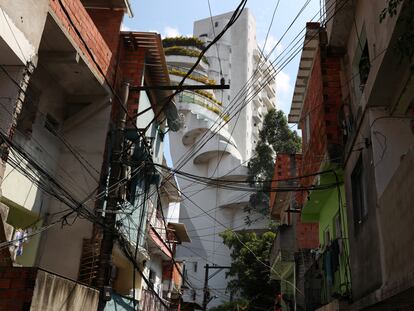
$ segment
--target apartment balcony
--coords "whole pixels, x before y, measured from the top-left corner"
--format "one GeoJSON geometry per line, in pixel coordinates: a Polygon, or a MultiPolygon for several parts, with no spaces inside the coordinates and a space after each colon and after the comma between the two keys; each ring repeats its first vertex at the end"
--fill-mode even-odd
{"type": "Polygon", "coordinates": [[[161,301],[152,291],[143,289],[145,290],[142,290],[140,304],[141,311],[168,311],[170,310],[170,306],[169,302],[162,298],[161,297],[161,301]]]}
{"type": "Polygon", "coordinates": [[[260,60],[262,56],[261,55],[261,51],[260,53],[259,48],[255,48],[257,49],[254,49],[253,54],[253,56],[256,62],[260,62],[260,60]]]}
{"type": "MultiPolygon", "coordinates": [[[[194,65],[198,58],[197,56],[185,55],[169,54],[168,55],[166,51],[166,59],[167,63],[171,66],[183,68],[190,68],[194,65]]],[[[207,73],[209,66],[206,60],[202,59],[196,67],[196,70],[203,73],[207,73]]]]}
{"type": "Polygon", "coordinates": [[[276,97],[276,93],[271,83],[269,82],[268,81],[265,85],[265,89],[267,93],[267,96],[271,99],[275,98],[276,97]]]}
{"type": "Polygon", "coordinates": [[[296,239],[294,227],[291,226],[281,225],[278,232],[277,236],[273,243],[270,255],[270,264],[272,269],[271,278],[278,280],[283,280],[289,278],[292,273],[293,273],[295,265],[296,239]]]}
{"type": "Polygon", "coordinates": [[[246,181],[248,174],[248,170],[246,166],[242,165],[242,161],[238,158],[232,157],[223,157],[219,163],[213,163],[208,166],[208,172],[207,176],[210,176],[211,178],[215,178],[223,180],[229,179],[234,180],[246,181]]]}
{"type": "Polygon", "coordinates": [[[222,140],[217,137],[213,137],[215,138],[209,140],[195,155],[193,160],[194,164],[199,164],[208,163],[211,159],[224,156],[222,155],[232,155],[234,158],[241,159],[241,155],[237,148],[228,142],[222,140]]]}
{"type": "Polygon", "coordinates": [[[262,92],[261,93],[261,97],[264,104],[266,105],[267,109],[271,109],[274,108],[274,101],[271,100],[267,94],[268,93],[262,92]]]}
{"type": "MultiPolygon", "coordinates": [[[[216,136],[222,140],[227,141],[236,146],[235,140],[232,137],[228,130],[226,125],[222,127],[214,121],[205,117],[205,113],[212,113],[205,109],[198,106],[194,106],[192,111],[188,111],[185,117],[185,124],[183,127],[183,132],[182,141],[184,145],[188,146],[194,144],[199,136],[204,134],[206,131],[214,132],[216,136]]],[[[188,105],[185,109],[189,109],[188,105]]]]}
{"type": "Polygon", "coordinates": [[[97,310],[99,299],[99,291],[91,287],[86,286],[80,283],[39,268],[33,267],[0,267],[1,274],[0,281],[2,285],[0,291],[0,296],[1,306],[6,310],[31,310],[35,311],[50,310],[73,310],[77,311],[84,310],[97,310]]]}
{"type": "Polygon", "coordinates": [[[307,306],[313,306],[317,308],[332,303],[338,299],[342,300],[347,299],[349,294],[347,289],[350,284],[346,284],[342,278],[343,271],[341,271],[341,265],[347,259],[344,259],[340,252],[339,240],[333,240],[331,245],[317,255],[313,263],[305,274],[305,296],[307,306]]]}
{"type": "MultiPolygon", "coordinates": [[[[229,190],[225,190],[223,188],[220,192],[219,196],[218,205],[221,208],[234,208],[247,206],[249,202],[250,197],[249,195],[245,196],[241,196],[241,194],[242,193],[229,190]]],[[[225,179],[223,181],[225,184],[225,179]]]]}
{"type": "Polygon", "coordinates": [[[162,229],[162,227],[158,227],[154,228],[154,227],[150,225],[148,229],[148,237],[147,241],[150,255],[154,255],[154,254],[158,255],[165,260],[170,260],[173,256],[173,254],[171,250],[171,245],[167,244],[166,237],[166,233],[165,229],[162,229]]]}
{"type": "Polygon", "coordinates": [[[262,98],[261,99],[260,94],[259,94],[255,96],[253,100],[253,101],[255,108],[257,108],[262,107],[263,103],[262,98]]]}
{"type": "MultiPolygon", "coordinates": [[[[207,118],[215,122],[218,116],[220,116],[223,109],[220,103],[217,101],[200,94],[196,92],[185,91],[176,96],[175,98],[182,110],[189,107],[184,104],[198,105],[196,106],[202,107],[207,118]]],[[[197,110],[200,111],[200,109],[197,110]]],[[[194,106],[193,107],[194,110],[194,106]]]]}
{"type": "Polygon", "coordinates": [[[253,109],[252,114],[253,121],[255,121],[257,123],[261,123],[263,120],[263,111],[261,107],[260,107],[253,109]]]}

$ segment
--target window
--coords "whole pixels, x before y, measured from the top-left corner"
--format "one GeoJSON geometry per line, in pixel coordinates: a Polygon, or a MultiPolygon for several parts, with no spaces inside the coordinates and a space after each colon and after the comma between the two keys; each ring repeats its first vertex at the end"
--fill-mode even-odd
{"type": "Polygon", "coordinates": [[[200,38],[203,37],[208,37],[208,35],[209,34],[206,33],[202,34],[199,36],[200,38]]]}
{"type": "Polygon", "coordinates": [[[358,64],[360,83],[360,88],[361,92],[363,92],[365,85],[367,81],[370,70],[370,60],[368,46],[368,42],[366,41],[363,50],[362,48],[362,53],[358,64]]]}
{"type": "Polygon", "coordinates": [[[193,262],[193,269],[196,274],[198,270],[198,262],[193,262]]]}
{"type": "Polygon", "coordinates": [[[219,22],[216,21],[214,24],[215,27],[218,27],[219,23],[219,22]]]}
{"type": "Polygon", "coordinates": [[[356,228],[366,219],[368,214],[365,193],[366,192],[364,180],[364,173],[363,169],[362,156],[360,156],[354,168],[351,176],[352,190],[352,201],[354,217],[354,224],[356,228]]]}

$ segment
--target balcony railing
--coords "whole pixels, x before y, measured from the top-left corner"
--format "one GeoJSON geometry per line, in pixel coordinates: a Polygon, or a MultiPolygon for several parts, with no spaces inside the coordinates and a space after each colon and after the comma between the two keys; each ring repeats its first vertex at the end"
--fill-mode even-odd
{"type": "Polygon", "coordinates": [[[229,117],[226,115],[222,115],[222,107],[218,104],[212,100],[206,97],[193,92],[183,91],[185,92],[180,93],[177,97],[178,102],[194,104],[198,105],[207,109],[213,112],[221,117],[226,121],[229,117]]]}
{"type": "Polygon", "coordinates": [[[140,305],[142,306],[141,311],[169,311],[169,302],[168,302],[163,299],[156,296],[152,291],[146,290],[142,290],[141,300],[140,305]]]}
{"type": "Polygon", "coordinates": [[[341,263],[342,263],[339,244],[341,240],[334,240],[332,244],[323,251],[315,260],[305,275],[305,296],[308,301],[307,305],[316,307],[316,308],[329,303],[338,297],[346,298],[347,294],[347,288],[348,284],[343,283],[344,279],[341,276],[341,263]]]}
{"type": "MultiPolygon", "coordinates": [[[[169,72],[173,71],[182,72],[186,74],[189,68],[185,68],[184,66],[180,66],[168,65],[167,66],[169,72]]],[[[191,74],[191,76],[201,79],[206,80],[204,79],[208,79],[208,76],[205,74],[201,72],[194,70],[191,74]]]]}

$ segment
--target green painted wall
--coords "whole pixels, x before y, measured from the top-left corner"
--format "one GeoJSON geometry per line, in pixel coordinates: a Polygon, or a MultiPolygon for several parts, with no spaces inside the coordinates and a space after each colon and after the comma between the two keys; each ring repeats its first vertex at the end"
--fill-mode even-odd
{"type": "Polygon", "coordinates": [[[326,240],[327,236],[325,232],[329,232],[329,236],[331,241],[338,239],[342,249],[339,260],[340,260],[340,269],[336,272],[334,286],[336,292],[342,293],[346,293],[347,286],[349,287],[350,278],[349,261],[348,259],[349,255],[349,251],[347,223],[345,207],[345,196],[344,185],[339,186],[341,197],[341,207],[339,201],[338,190],[334,189],[330,190],[330,193],[320,210],[319,217],[319,239],[322,250],[330,242],[326,240]],[[341,226],[340,230],[336,227],[339,223],[341,226]],[[337,219],[338,215],[340,219],[337,219]]]}

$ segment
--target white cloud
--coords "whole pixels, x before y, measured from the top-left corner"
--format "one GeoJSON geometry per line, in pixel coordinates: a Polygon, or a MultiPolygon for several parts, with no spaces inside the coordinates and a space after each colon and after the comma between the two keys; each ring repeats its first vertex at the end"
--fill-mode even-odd
{"type": "MultiPolygon", "coordinates": [[[[272,35],[269,35],[266,44],[265,49],[264,51],[266,55],[270,53],[270,52],[278,42],[279,39],[272,35]]],[[[279,55],[283,50],[284,48],[282,44],[280,43],[279,43],[273,52],[271,56],[279,55]]],[[[262,47],[264,44],[264,39],[263,42],[261,44],[262,47]]]]}
{"type": "Polygon", "coordinates": [[[293,88],[290,81],[291,80],[290,75],[285,72],[282,69],[276,76],[276,89],[278,93],[282,93],[284,95],[290,94],[293,88]]]}
{"type": "Polygon", "coordinates": [[[180,35],[179,30],[176,28],[168,26],[167,25],[164,29],[164,37],[175,37],[180,35]]]}
{"type": "Polygon", "coordinates": [[[121,31],[131,31],[131,28],[130,28],[123,23],[121,25],[121,31]]]}
{"type": "Polygon", "coordinates": [[[290,75],[284,71],[281,71],[277,74],[276,79],[276,84],[277,108],[282,110],[286,115],[289,113],[293,94],[293,86],[292,84],[290,75]]]}

